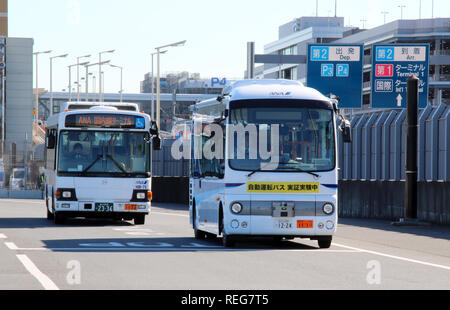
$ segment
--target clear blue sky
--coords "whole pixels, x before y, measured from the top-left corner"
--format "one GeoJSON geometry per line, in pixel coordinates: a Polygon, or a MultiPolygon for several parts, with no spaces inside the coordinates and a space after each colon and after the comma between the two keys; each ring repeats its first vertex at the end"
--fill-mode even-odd
{"type": "MultiPolygon", "coordinates": [[[[140,82],[151,67],[150,54],[158,46],[186,39],[188,43],[183,47],[171,48],[167,54],[162,56],[161,72],[181,71],[198,72],[203,77],[215,77],[242,78],[246,65],[246,42],[255,40],[257,53],[263,53],[263,46],[278,39],[278,26],[288,22],[297,17],[315,15],[316,0],[166,0],[162,1],[144,0],[9,0],[9,36],[14,37],[29,37],[35,40],[34,51],[53,50],[53,55],[69,53],[69,58],[54,60],[54,91],[60,91],[68,86],[68,74],[67,65],[76,63],[76,57],[86,54],[93,54],[93,62],[98,62],[98,52],[109,49],[117,49],[109,58],[115,64],[124,67],[124,92],[139,92],[140,82]]],[[[345,17],[345,25],[362,26],[361,19],[367,19],[366,28],[376,27],[383,23],[382,11],[388,11],[387,22],[401,18],[399,5],[407,5],[403,12],[404,19],[415,19],[419,17],[419,0],[338,0],[337,15],[345,17]]],[[[107,92],[117,92],[120,88],[119,70],[108,67],[105,71],[105,87],[107,92]]],[[[42,55],[39,61],[40,87],[49,88],[49,63],[47,55],[42,55]]],[[[450,17],[450,0],[434,0],[434,17],[450,17]]],[[[319,16],[334,16],[334,0],[319,0],[319,16]]],[[[431,0],[422,0],[422,18],[431,18],[431,0]]],[[[98,70],[96,66],[93,70],[97,76],[98,70]]]]}

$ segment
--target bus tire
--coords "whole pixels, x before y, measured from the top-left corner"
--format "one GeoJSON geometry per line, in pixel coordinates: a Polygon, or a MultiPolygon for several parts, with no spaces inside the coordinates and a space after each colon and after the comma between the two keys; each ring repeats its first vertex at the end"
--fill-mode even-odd
{"type": "Polygon", "coordinates": [[[49,204],[48,191],[46,187],[45,194],[46,206],[47,216],[47,220],[53,220],[54,216],[53,215],[49,210],[49,204]]]}
{"type": "Polygon", "coordinates": [[[64,215],[58,212],[55,212],[54,217],[54,223],[57,225],[62,225],[64,223],[65,217],[64,215]]]}
{"type": "Polygon", "coordinates": [[[145,223],[145,215],[143,214],[139,214],[134,217],[134,225],[144,225],[145,223]]]}
{"type": "Polygon", "coordinates": [[[326,249],[330,248],[332,241],[332,237],[324,237],[326,238],[322,238],[318,239],[318,244],[320,249],[326,249]]]}
{"type": "Polygon", "coordinates": [[[235,243],[235,241],[233,237],[229,235],[228,235],[224,232],[223,231],[222,238],[222,242],[223,246],[227,248],[234,247],[235,243]]]}
{"type": "Polygon", "coordinates": [[[202,240],[206,238],[206,233],[202,231],[197,228],[196,213],[195,205],[194,203],[193,214],[193,222],[194,238],[198,240],[202,240]]]}

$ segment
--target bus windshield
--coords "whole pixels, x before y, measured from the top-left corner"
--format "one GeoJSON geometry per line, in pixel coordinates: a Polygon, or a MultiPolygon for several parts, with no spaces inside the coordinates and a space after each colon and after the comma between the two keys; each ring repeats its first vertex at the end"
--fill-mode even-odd
{"type": "MultiPolygon", "coordinates": [[[[335,136],[333,116],[333,110],[324,108],[313,108],[314,104],[289,106],[274,102],[270,104],[264,104],[260,106],[253,104],[248,106],[240,105],[236,109],[231,106],[230,115],[230,124],[247,126],[254,123],[258,133],[261,128],[267,131],[267,150],[271,151],[271,129],[273,125],[278,126],[279,130],[279,160],[277,169],[264,169],[265,163],[271,160],[261,160],[259,152],[256,159],[239,159],[237,155],[237,134],[234,138],[234,157],[230,157],[229,164],[232,169],[246,171],[263,170],[278,171],[300,171],[311,172],[330,171],[334,169],[336,164],[335,145],[335,136]]],[[[247,133],[245,144],[246,154],[248,154],[249,142],[247,133]]]]}
{"type": "Polygon", "coordinates": [[[92,176],[136,175],[149,174],[150,170],[150,157],[149,144],[145,142],[148,134],[140,132],[77,131],[62,131],[60,136],[59,145],[59,158],[58,173],[92,176]]]}

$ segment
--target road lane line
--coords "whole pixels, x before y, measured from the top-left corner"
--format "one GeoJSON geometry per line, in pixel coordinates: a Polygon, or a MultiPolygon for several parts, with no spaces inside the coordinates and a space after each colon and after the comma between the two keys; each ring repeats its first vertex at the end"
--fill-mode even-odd
{"type": "Polygon", "coordinates": [[[0,239],[7,239],[7,236],[3,234],[0,234],[0,239]]]}
{"type": "Polygon", "coordinates": [[[450,266],[446,266],[427,262],[417,260],[398,256],[383,253],[374,251],[357,248],[335,243],[333,241],[333,245],[336,246],[365,253],[367,253],[376,255],[390,258],[404,261],[423,265],[439,268],[447,270],[450,270],[450,266]]]}
{"type": "Polygon", "coordinates": [[[151,214],[167,215],[174,216],[185,217],[189,217],[189,215],[180,214],[172,213],[156,212],[151,212],[151,214]]]}
{"type": "Polygon", "coordinates": [[[28,272],[35,277],[46,290],[59,290],[59,289],[51,279],[39,270],[33,262],[25,255],[16,255],[17,257],[24,266],[28,271],[28,272]]]}
{"type": "Polygon", "coordinates": [[[12,242],[5,242],[4,244],[11,250],[18,250],[18,247],[12,242]]]}

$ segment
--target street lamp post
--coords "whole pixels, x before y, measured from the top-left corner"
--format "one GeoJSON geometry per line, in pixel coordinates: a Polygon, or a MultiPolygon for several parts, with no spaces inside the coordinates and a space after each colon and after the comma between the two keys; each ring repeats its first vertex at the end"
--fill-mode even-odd
{"type": "Polygon", "coordinates": [[[101,69],[102,63],[102,59],[101,61],[102,54],[107,53],[112,53],[116,51],[114,50],[109,50],[107,51],[99,52],[99,63],[98,61],[99,69],[99,101],[103,101],[103,97],[102,80],[102,73],[101,69]]]}
{"type": "Polygon", "coordinates": [[[158,47],[154,48],[157,50],[157,102],[156,119],[158,128],[160,128],[160,90],[161,92],[160,85],[160,59],[161,49],[167,48],[170,47],[175,47],[184,45],[186,42],[186,40],[182,40],[184,41],[181,41],[165,45],[158,47]]]}
{"type": "Polygon", "coordinates": [[[73,101],[72,100],[72,81],[71,68],[80,65],[78,66],[83,66],[89,63],[89,61],[87,62],[79,63],[71,65],[68,66],[69,76],[69,102],[73,101]]]}
{"type": "Polygon", "coordinates": [[[50,116],[54,115],[53,114],[53,98],[52,81],[52,67],[53,59],[58,58],[64,58],[68,56],[68,54],[65,54],[61,55],[50,57],[50,116]]]}
{"type": "MultiPolygon", "coordinates": [[[[151,119],[154,120],[155,120],[155,116],[154,111],[155,111],[154,98],[154,67],[153,56],[157,54],[157,52],[151,54],[152,58],[151,56],[151,91],[152,95],[151,106],[151,119]]],[[[167,53],[167,50],[163,50],[165,51],[160,51],[160,54],[164,54],[167,53]]]]}
{"type": "Polygon", "coordinates": [[[407,6],[403,5],[399,5],[398,7],[400,8],[401,12],[401,20],[403,20],[403,9],[407,6]]]}
{"type": "Polygon", "coordinates": [[[89,55],[86,55],[77,57],[77,99],[78,103],[80,100],[80,90],[79,73],[79,67],[80,65],[79,60],[82,58],[87,58],[91,57],[90,53],[89,55]]]}
{"type": "Polygon", "coordinates": [[[39,52],[34,52],[33,55],[35,55],[35,67],[36,83],[35,106],[35,121],[36,125],[38,124],[39,108],[38,106],[39,102],[39,97],[38,78],[38,55],[43,54],[48,54],[52,52],[50,49],[49,51],[39,52]]]}
{"type": "MultiPolygon", "coordinates": [[[[106,61],[104,61],[101,63],[86,64],[85,66],[86,70],[86,78],[85,76],[86,82],[86,101],[88,101],[88,81],[90,73],[87,71],[89,70],[88,68],[92,66],[107,64],[109,64],[110,60],[106,61]]],[[[95,98],[92,100],[95,101],[95,98]]],[[[99,101],[101,101],[100,98],[99,101]]]]}
{"type": "Polygon", "coordinates": [[[111,64],[110,65],[111,67],[120,69],[120,102],[123,102],[123,83],[122,85],[123,81],[123,67],[111,64]]]}

